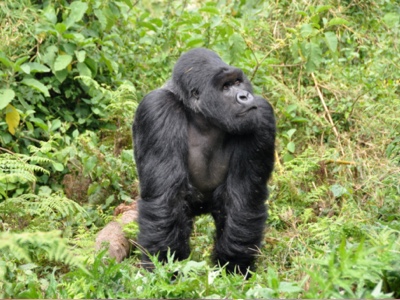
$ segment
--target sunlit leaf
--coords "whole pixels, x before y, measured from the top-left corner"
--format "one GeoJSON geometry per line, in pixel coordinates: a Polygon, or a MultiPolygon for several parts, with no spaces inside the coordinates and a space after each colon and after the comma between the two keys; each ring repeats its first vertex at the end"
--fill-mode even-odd
{"type": "Polygon", "coordinates": [[[311,35],[313,31],[313,28],[311,24],[303,24],[301,27],[300,32],[303,37],[307,37],[311,35]]]}
{"type": "Polygon", "coordinates": [[[42,64],[35,62],[29,62],[22,65],[21,64],[21,68],[27,67],[29,68],[29,72],[26,73],[43,73],[50,72],[50,69],[46,66],[42,64]]]}
{"type": "Polygon", "coordinates": [[[329,49],[332,53],[336,53],[337,52],[337,48],[338,42],[337,38],[334,32],[325,32],[325,40],[327,45],[329,49]]]}
{"type": "Polygon", "coordinates": [[[77,64],[77,68],[81,77],[82,76],[92,77],[92,73],[88,66],[84,63],[82,62],[77,64]]]}
{"type": "Polygon", "coordinates": [[[72,56],[67,54],[62,54],[64,55],[59,55],[56,59],[54,63],[54,71],[60,71],[66,69],[68,65],[72,62],[73,57],[72,56]]]}
{"type": "Polygon", "coordinates": [[[80,21],[83,17],[88,8],[88,4],[80,1],[75,1],[71,3],[70,8],[70,13],[66,21],[65,21],[67,28],[68,28],[74,24],[75,23],[80,21]]]}
{"type": "Polygon", "coordinates": [[[346,20],[338,17],[332,19],[328,22],[328,26],[341,25],[347,25],[350,23],[346,20]]]}
{"type": "Polygon", "coordinates": [[[11,89],[0,89],[0,110],[1,110],[5,107],[13,100],[15,96],[15,92],[11,89]]]}
{"type": "Polygon", "coordinates": [[[316,44],[312,42],[305,44],[305,55],[307,59],[306,66],[306,70],[309,74],[310,73],[316,70],[319,66],[322,60],[322,52],[319,46],[319,45],[316,44]]]}
{"type": "Polygon", "coordinates": [[[384,15],[383,20],[387,26],[392,27],[393,27],[400,23],[400,14],[395,12],[391,12],[384,15]]]}
{"type": "Polygon", "coordinates": [[[342,186],[338,184],[335,184],[331,186],[330,189],[333,194],[335,198],[341,197],[343,195],[348,193],[347,189],[342,186]]]}
{"type": "Polygon", "coordinates": [[[8,131],[13,135],[15,135],[15,131],[19,124],[20,120],[20,116],[18,112],[13,106],[9,104],[8,106],[7,104],[6,115],[5,119],[8,126],[8,131]]]}
{"type": "Polygon", "coordinates": [[[37,80],[32,78],[25,78],[20,82],[35,89],[41,92],[47,97],[51,96],[50,95],[48,89],[44,84],[37,80]]]}
{"type": "Polygon", "coordinates": [[[287,150],[292,153],[296,152],[295,151],[295,143],[293,142],[289,142],[287,145],[287,150]]]}

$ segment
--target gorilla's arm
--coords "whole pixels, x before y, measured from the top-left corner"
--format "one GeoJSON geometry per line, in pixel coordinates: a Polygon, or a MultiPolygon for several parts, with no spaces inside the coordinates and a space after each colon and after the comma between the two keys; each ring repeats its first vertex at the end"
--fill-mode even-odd
{"type": "MultiPolygon", "coordinates": [[[[159,253],[159,259],[164,261],[169,247],[172,254],[175,250],[175,258],[184,259],[189,255],[190,250],[188,245],[182,247],[182,241],[187,240],[191,232],[192,220],[187,217],[185,195],[182,191],[187,191],[188,180],[186,163],[187,144],[186,140],[187,132],[187,122],[181,102],[177,100],[172,92],[164,89],[158,89],[147,95],[140,104],[137,110],[133,127],[135,159],[137,166],[140,181],[141,197],[139,204],[139,223],[140,227],[139,242],[152,255],[159,253]]],[[[148,262],[148,257],[144,255],[144,262],[148,262]]]]}
{"type": "Polygon", "coordinates": [[[214,260],[223,265],[229,262],[227,269],[232,272],[236,266],[243,274],[249,266],[254,271],[255,253],[260,248],[267,215],[265,201],[268,195],[266,183],[273,169],[274,157],[275,122],[272,107],[263,98],[257,97],[259,124],[253,134],[236,137],[234,149],[229,171],[226,185],[216,191],[221,204],[218,210],[213,212],[213,216],[216,221],[217,233],[217,240],[214,250],[214,260]]]}

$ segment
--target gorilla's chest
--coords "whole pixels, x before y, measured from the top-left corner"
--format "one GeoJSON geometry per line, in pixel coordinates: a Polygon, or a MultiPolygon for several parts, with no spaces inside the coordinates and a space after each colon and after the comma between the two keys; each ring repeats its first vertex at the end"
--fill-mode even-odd
{"type": "Polygon", "coordinates": [[[189,127],[188,132],[188,160],[189,176],[191,184],[201,192],[205,194],[212,192],[225,181],[227,176],[232,149],[227,141],[224,134],[218,131],[212,131],[202,132],[193,127],[189,127]]]}

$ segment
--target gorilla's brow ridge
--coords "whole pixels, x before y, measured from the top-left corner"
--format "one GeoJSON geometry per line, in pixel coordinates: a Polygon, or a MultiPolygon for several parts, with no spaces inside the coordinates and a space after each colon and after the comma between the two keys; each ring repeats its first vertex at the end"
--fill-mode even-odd
{"type": "Polygon", "coordinates": [[[220,81],[230,81],[243,78],[243,73],[241,69],[232,67],[226,68],[228,67],[222,67],[216,74],[214,77],[214,79],[220,83],[222,82],[220,81]]]}

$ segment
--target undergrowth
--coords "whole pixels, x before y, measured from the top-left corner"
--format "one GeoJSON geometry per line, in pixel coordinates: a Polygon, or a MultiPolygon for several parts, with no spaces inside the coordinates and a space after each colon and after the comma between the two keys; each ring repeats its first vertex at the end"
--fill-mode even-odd
{"type": "MultiPolygon", "coordinates": [[[[215,2],[185,1],[134,2],[129,0],[108,1],[92,0],[56,1],[4,0],[0,4],[0,79],[0,298],[396,298],[400,297],[400,53],[399,45],[400,7],[396,0],[356,1],[219,1],[215,2]],[[268,99],[274,107],[278,129],[275,172],[270,182],[269,215],[264,242],[257,259],[257,270],[247,282],[240,275],[227,275],[223,266],[213,266],[210,261],[215,228],[211,216],[197,217],[190,242],[192,250],[190,259],[175,263],[172,255],[164,265],[157,263],[153,273],[140,268],[140,251],[135,247],[131,256],[120,263],[108,258],[105,252],[94,252],[94,240],[99,230],[112,220],[114,208],[121,203],[130,203],[138,198],[138,183],[133,156],[130,127],[139,100],[148,92],[163,85],[170,75],[173,65],[181,53],[197,46],[212,48],[228,63],[243,69],[259,94],[268,99]]],[[[135,246],[136,223],[124,227],[135,246]]]]}

